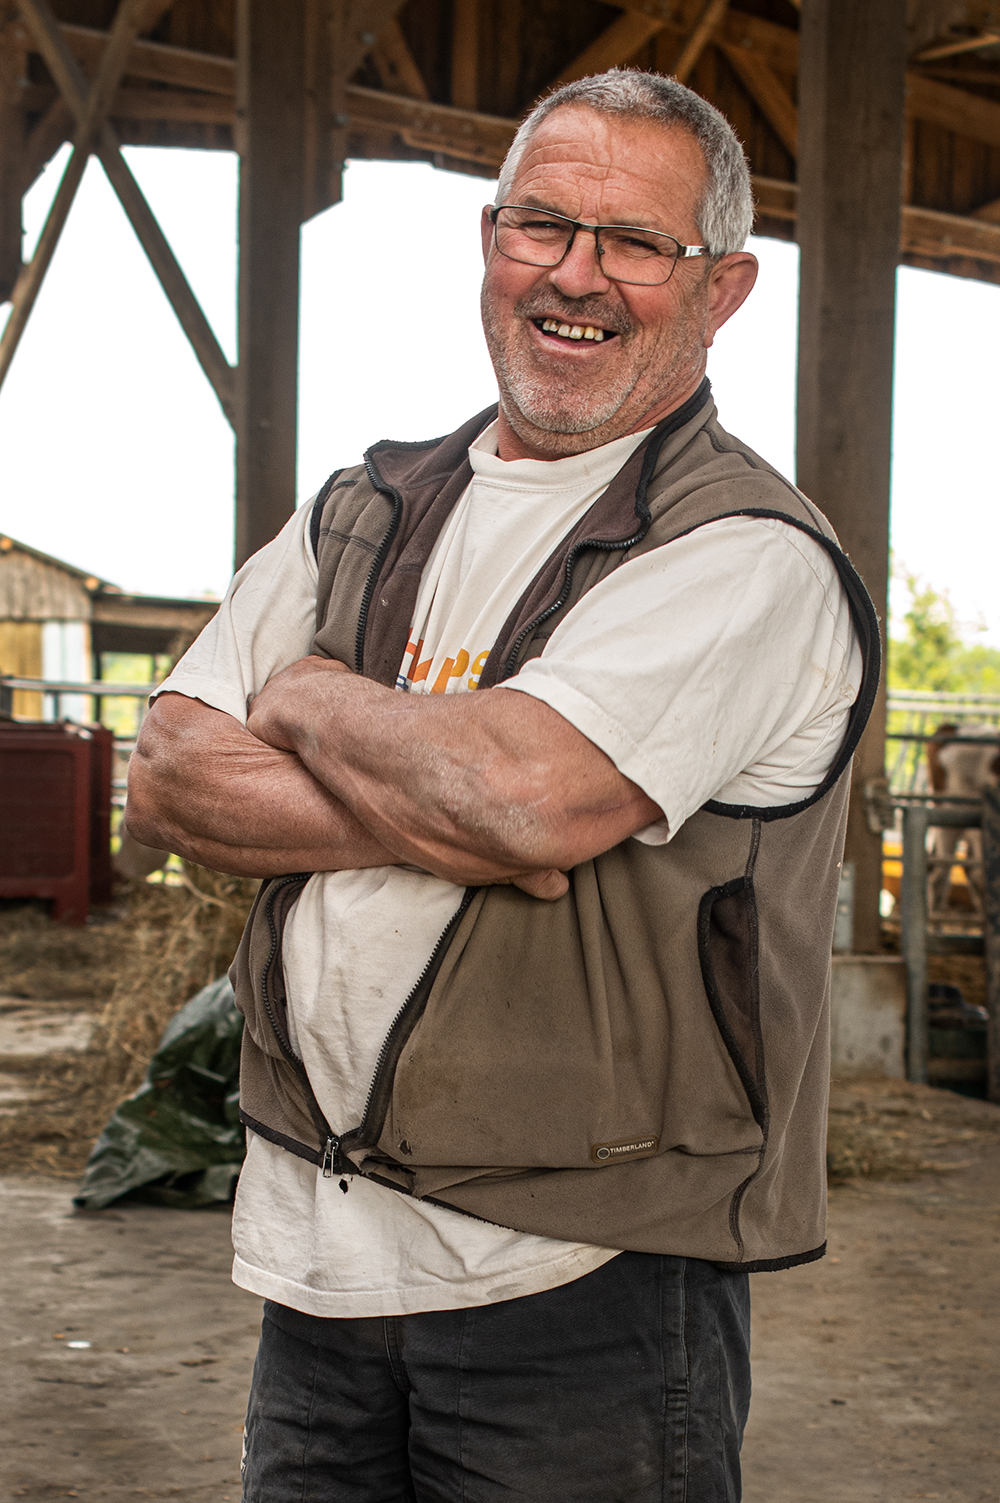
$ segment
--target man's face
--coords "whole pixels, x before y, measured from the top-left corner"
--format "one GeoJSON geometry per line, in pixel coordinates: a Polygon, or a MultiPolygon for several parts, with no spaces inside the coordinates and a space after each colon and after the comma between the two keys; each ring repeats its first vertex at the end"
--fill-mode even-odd
{"type": "MultiPolygon", "coordinates": [[[[611,281],[602,273],[593,235],[579,233],[560,266],[540,268],[513,261],[497,253],[486,210],[483,235],[486,267],[482,296],[484,330],[500,389],[501,439],[508,428],[507,456],[555,457],[581,452],[653,424],[680,404],[698,387],[714,332],[750,291],[757,266],[753,258],[740,252],[713,264],[706,257],[678,261],[666,285],[638,286],[611,281]],[[601,328],[604,341],[568,338],[543,328],[545,322],[601,328]]],[[[554,111],[531,137],[506,200],[590,223],[635,225],[671,234],[685,245],[702,242],[695,216],[706,178],[701,149],[687,131],[600,115],[587,108],[567,106],[554,111]]]]}

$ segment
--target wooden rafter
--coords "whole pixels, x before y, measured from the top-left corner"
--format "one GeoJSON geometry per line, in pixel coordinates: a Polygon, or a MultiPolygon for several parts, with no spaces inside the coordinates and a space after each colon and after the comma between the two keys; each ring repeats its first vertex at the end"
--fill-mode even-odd
{"type": "Polygon", "coordinates": [[[420,100],[429,100],[429,92],[397,19],[393,18],[382,30],[372,51],[372,56],[384,88],[389,92],[420,100]]]}
{"type": "MultiPolygon", "coordinates": [[[[976,259],[1000,265],[1000,199],[995,203],[977,211],[975,216],[960,216],[905,204],[902,209],[901,252],[939,259],[950,256],[976,259]],[[996,219],[979,218],[989,208],[996,208],[996,219]]],[[[758,215],[793,223],[797,217],[798,185],[790,182],[756,176],[752,180],[758,215]]]]}
{"type": "MultiPolygon", "coordinates": [[[[340,93],[349,129],[396,134],[416,149],[437,151],[481,167],[495,167],[501,161],[516,123],[499,117],[431,103],[402,88],[382,92],[346,85],[340,93]]],[[[128,77],[172,84],[171,89],[120,88],[111,108],[113,117],[231,123],[234,117],[235,66],[232,60],[139,40],[132,45],[128,63],[128,77]]],[[[798,36],[792,30],[729,7],[717,24],[715,39],[789,150],[794,139],[795,110],[788,87],[798,65],[798,36]]],[[[976,140],[1000,146],[1000,104],[940,83],[910,69],[907,113],[976,140]]],[[[966,255],[992,261],[994,219],[983,209],[968,217],[948,215],[924,220],[918,237],[914,228],[910,241],[928,255],[966,255]]],[[[621,19],[640,14],[649,36],[652,23],[683,45],[691,31],[678,23],[672,4],[639,9],[650,0],[635,0],[621,19]]],[[[80,27],[63,27],[72,51],[94,71],[106,46],[106,34],[80,27]]],[[[57,143],[58,129],[52,124],[47,140],[25,150],[34,173],[57,143]]],[[[914,226],[916,210],[904,209],[904,225],[914,226]]],[[[762,203],[762,211],[782,217],[777,210],[762,203]]],[[[54,117],[60,105],[52,103],[49,113],[54,117]]],[[[46,121],[34,127],[37,138],[46,121]]]]}
{"type": "Polygon", "coordinates": [[[18,37],[19,29],[5,4],[0,6],[0,303],[10,297],[21,268],[21,159],[23,148],[25,114],[21,98],[26,58],[25,47],[18,37]]]}
{"type": "Polygon", "coordinates": [[[907,76],[906,110],[909,115],[993,146],[1000,146],[1000,104],[925,77],[911,71],[907,76]]]}
{"type": "Polygon", "coordinates": [[[359,129],[374,128],[398,132],[407,144],[483,165],[499,167],[512,141],[518,121],[392,95],[360,86],[348,85],[346,92],[352,127],[359,129]]]}
{"type": "MultiPolygon", "coordinates": [[[[235,88],[235,60],[141,39],[134,42],[130,50],[126,71],[129,76],[213,93],[232,94],[235,88]]],[[[76,59],[92,71],[97,69],[107,41],[107,34],[92,28],[63,22],[59,29],[76,59]]]]}
{"type": "Polygon", "coordinates": [[[72,135],[73,116],[61,95],[57,94],[48,104],[41,116],[28,134],[21,157],[21,169],[20,184],[22,197],[26,193],[63,142],[72,135]]]}
{"type": "MultiPolygon", "coordinates": [[[[161,229],[121,153],[116,135],[106,120],[97,134],[96,152],[164,290],[228,418],[233,419],[233,373],[161,229]]],[[[65,101],[80,124],[87,116],[88,89],[85,79],[46,0],[19,0],[22,16],[65,101]]]]}
{"type": "Polygon", "coordinates": [[[451,102],[456,107],[474,110],[478,109],[479,12],[478,0],[453,0],[452,56],[451,61],[451,102]]]}
{"type": "Polygon", "coordinates": [[[640,48],[663,28],[664,22],[661,18],[638,10],[627,10],[613,22],[575,59],[559,75],[556,84],[568,83],[628,62],[640,48]]]}
{"type": "Polygon", "coordinates": [[[707,0],[691,34],[685,41],[673,69],[674,75],[680,82],[687,83],[702,54],[713,38],[728,9],[728,0],[707,0]]]}
{"type": "Polygon", "coordinates": [[[973,212],[972,218],[994,225],[1000,225],[1000,197],[982,205],[973,212]]]}
{"type": "MultiPolygon", "coordinates": [[[[149,17],[152,8],[149,0],[121,0],[94,81],[88,91],[85,85],[79,93],[76,127],[71,155],[57,189],[31,260],[18,275],[11,298],[12,308],[0,340],[0,386],[7,374],[54,253],[91,153],[105,124],[108,112],[124,70],[132,41],[149,17]]],[[[25,6],[25,20],[31,25],[30,10],[25,6]]]]}
{"type": "Polygon", "coordinates": [[[922,49],[913,60],[917,62],[928,62],[986,48],[1000,42],[1000,32],[990,30],[974,36],[945,40],[922,49]]]}
{"type": "Polygon", "coordinates": [[[769,63],[753,51],[724,44],[721,50],[791,156],[795,157],[797,153],[798,123],[798,109],[790,94],[769,63]]]}

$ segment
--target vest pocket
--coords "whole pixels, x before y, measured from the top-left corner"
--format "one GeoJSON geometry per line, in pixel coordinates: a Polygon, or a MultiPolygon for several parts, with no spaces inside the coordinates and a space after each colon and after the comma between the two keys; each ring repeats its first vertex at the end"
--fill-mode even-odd
{"type": "Polygon", "coordinates": [[[698,917],[698,947],[702,976],[712,1014],[747,1096],[754,1119],[767,1139],[768,1109],[759,1006],[759,980],[757,915],[752,880],[744,876],[709,890],[700,901],[698,917]]]}

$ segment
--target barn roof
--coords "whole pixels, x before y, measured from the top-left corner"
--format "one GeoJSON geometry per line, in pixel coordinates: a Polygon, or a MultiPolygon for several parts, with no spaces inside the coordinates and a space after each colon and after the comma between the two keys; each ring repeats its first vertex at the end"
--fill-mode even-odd
{"type": "Polygon", "coordinates": [[[144,651],[166,649],[118,645],[117,635],[130,641],[144,630],[159,632],[198,631],[217,612],[217,598],[178,598],[129,593],[110,582],[0,532],[0,620],[88,620],[104,628],[105,650],[144,651]]]}
{"type": "MultiPolygon", "coordinates": [[[[745,144],[756,182],[759,233],[794,238],[799,10],[793,0],[716,0],[618,0],[408,0],[403,4],[306,0],[311,37],[303,86],[315,104],[304,150],[311,159],[311,211],[321,209],[336,196],[329,170],[331,156],[415,160],[486,176],[494,175],[517,121],[551,83],[620,64],[673,72],[705,9],[717,12],[687,81],[728,115],[745,144]],[[325,38],[332,17],[342,28],[333,50],[355,62],[348,84],[329,83],[325,38]]],[[[987,0],[909,0],[908,15],[907,131],[901,261],[1000,283],[1000,11],[987,0]]],[[[161,16],[134,44],[110,115],[122,143],[233,149],[237,130],[235,0],[153,1],[161,16]]],[[[24,185],[35,176],[69,132],[69,116],[44,62],[10,3],[2,47],[24,56],[23,82],[0,124],[24,185]]],[[[89,76],[96,71],[117,7],[116,0],[53,0],[52,7],[71,49],[89,76]]]]}

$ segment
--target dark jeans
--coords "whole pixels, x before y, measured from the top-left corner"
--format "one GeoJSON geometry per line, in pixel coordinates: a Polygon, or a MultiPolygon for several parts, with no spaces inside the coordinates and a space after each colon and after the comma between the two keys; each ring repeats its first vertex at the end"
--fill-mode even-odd
{"type": "Polygon", "coordinates": [[[243,1503],[543,1503],[737,1503],[741,1496],[739,1451],[750,1398],[748,1276],[725,1272],[704,1261],[626,1252],[584,1277],[549,1291],[482,1307],[385,1318],[321,1319],[267,1302],[248,1411],[243,1503]]]}

